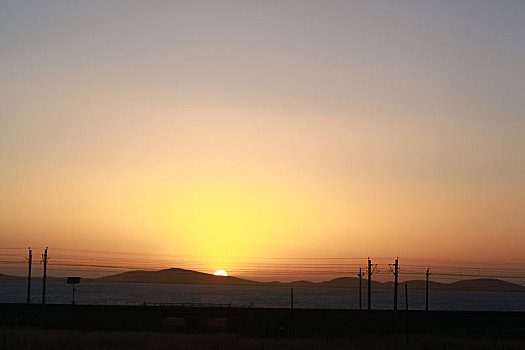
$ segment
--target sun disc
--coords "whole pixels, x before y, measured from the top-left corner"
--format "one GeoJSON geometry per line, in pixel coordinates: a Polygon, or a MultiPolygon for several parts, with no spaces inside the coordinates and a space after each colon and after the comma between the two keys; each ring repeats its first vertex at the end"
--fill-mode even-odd
{"type": "Polygon", "coordinates": [[[217,276],[224,276],[222,277],[228,276],[227,272],[223,270],[218,270],[214,272],[214,275],[217,276]]]}

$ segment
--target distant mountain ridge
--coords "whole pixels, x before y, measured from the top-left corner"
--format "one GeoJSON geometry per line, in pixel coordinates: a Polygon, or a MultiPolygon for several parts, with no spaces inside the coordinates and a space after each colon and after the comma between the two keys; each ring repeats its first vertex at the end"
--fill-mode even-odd
{"type": "MultiPolygon", "coordinates": [[[[98,278],[84,278],[83,281],[92,282],[135,283],[176,284],[211,285],[254,286],[312,287],[325,288],[359,288],[359,278],[353,277],[342,277],[320,282],[302,281],[284,282],[261,282],[229,276],[224,277],[196,271],[176,268],[154,271],[130,271],[98,278]]],[[[525,286],[497,279],[484,278],[480,279],[463,280],[450,283],[442,283],[433,281],[429,281],[429,289],[434,290],[463,291],[489,291],[512,292],[525,292],[525,286]]],[[[411,280],[400,283],[400,285],[408,284],[408,288],[412,290],[424,290],[426,286],[426,280],[411,280]]],[[[385,290],[393,289],[393,282],[384,282],[372,281],[372,288],[385,290]]],[[[0,274],[0,280],[22,280],[26,277],[12,276],[0,274]]],[[[367,280],[362,279],[363,290],[367,288],[367,280]]],[[[64,280],[66,278],[50,277],[49,280],[64,280]]]]}
{"type": "MultiPolygon", "coordinates": [[[[199,285],[229,285],[262,286],[305,287],[340,288],[359,288],[359,278],[353,277],[343,277],[321,282],[302,281],[284,282],[272,281],[274,282],[261,282],[229,276],[225,277],[189,270],[174,268],[156,271],[131,271],[99,278],[92,280],[99,282],[140,283],[196,284],[199,285]]],[[[525,287],[517,284],[497,279],[474,279],[459,281],[447,284],[438,282],[430,281],[428,286],[432,290],[482,291],[500,291],[525,292],[525,287]]],[[[424,290],[426,287],[426,281],[420,280],[412,280],[401,283],[403,284],[407,283],[409,289],[416,290],[424,290]]],[[[372,281],[372,289],[393,289],[393,282],[384,282],[372,281]]],[[[362,280],[363,288],[366,290],[367,280],[362,280]]]]}
{"type": "Polygon", "coordinates": [[[0,274],[0,280],[22,280],[26,278],[24,277],[18,276],[14,276],[10,275],[0,274]]]}
{"type": "MultiPolygon", "coordinates": [[[[27,277],[23,276],[19,276],[2,274],[0,272],[0,281],[7,280],[27,280],[27,277]]],[[[52,281],[56,281],[65,280],[65,278],[56,277],[52,276],[47,276],[47,280],[52,281]]],[[[42,280],[42,276],[32,276],[32,282],[33,280],[37,281],[42,280]]]]}
{"type": "Polygon", "coordinates": [[[136,283],[154,283],[177,284],[195,284],[200,285],[204,284],[211,285],[259,285],[260,282],[252,281],[231,276],[223,277],[216,276],[209,274],[196,271],[177,268],[171,268],[157,271],[145,271],[141,270],[135,271],[130,271],[113,275],[105,276],[100,278],[92,279],[93,281],[102,282],[136,283]]]}

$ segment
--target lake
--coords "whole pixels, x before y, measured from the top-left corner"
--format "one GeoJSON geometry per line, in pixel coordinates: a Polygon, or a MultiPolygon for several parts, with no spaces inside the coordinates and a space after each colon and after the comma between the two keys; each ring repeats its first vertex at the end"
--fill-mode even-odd
{"type": "MultiPolygon", "coordinates": [[[[222,286],[123,283],[85,282],[77,285],[76,300],[78,304],[121,305],[137,305],[146,303],[183,303],[230,304],[234,307],[259,307],[290,308],[290,287],[222,286]]],[[[525,293],[509,292],[483,292],[437,291],[430,290],[430,310],[499,311],[525,311],[525,293]]],[[[359,289],[323,288],[294,288],[294,308],[357,309],[359,306],[359,289]]],[[[27,281],[20,281],[0,281],[0,303],[25,303],[27,296],[27,281]]],[[[46,302],[53,304],[71,303],[72,287],[64,282],[49,281],[47,285],[46,302]]],[[[372,290],[372,309],[393,309],[393,290],[372,290]]],[[[409,309],[425,309],[425,291],[409,291],[409,309]]],[[[32,285],[31,298],[32,303],[41,303],[41,281],[34,281],[32,285]]],[[[405,309],[405,292],[400,286],[398,308],[405,309]]],[[[363,308],[366,308],[367,291],[363,288],[363,308]]]]}

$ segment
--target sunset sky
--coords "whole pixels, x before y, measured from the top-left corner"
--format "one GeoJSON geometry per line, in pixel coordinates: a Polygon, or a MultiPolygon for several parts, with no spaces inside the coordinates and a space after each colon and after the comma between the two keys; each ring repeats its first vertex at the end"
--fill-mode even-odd
{"type": "Polygon", "coordinates": [[[523,1],[127,1],[1,1],[0,6],[0,242],[3,247],[38,247],[135,252],[143,256],[161,254],[202,263],[211,268],[235,269],[236,264],[258,258],[393,257],[525,262],[525,8],[523,1]]]}

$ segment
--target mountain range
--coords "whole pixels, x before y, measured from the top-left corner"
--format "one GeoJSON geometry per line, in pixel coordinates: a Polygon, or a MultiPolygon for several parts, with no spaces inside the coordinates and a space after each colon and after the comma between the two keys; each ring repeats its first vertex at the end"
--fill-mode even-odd
{"type": "MultiPolygon", "coordinates": [[[[132,271],[96,278],[82,278],[84,282],[142,283],[181,284],[206,285],[258,286],[306,287],[337,288],[359,288],[359,279],[355,277],[342,277],[320,282],[312,282],[303,280],[285,283],[276,281],[270,282],[261,282],[229,276],[216,276],[201,272],[177,268],[171,268],[155,271],[146,271],[142,270],[132,271]]],[[[450,283],[445,283],[429,281],[429,289],[434,290],[475,291],[494,291],[517,292],[525,292],[525,286],[497,279],[482,278],[478,279],[463,280],[450,283]]],[[[410,290],[425,290],[427,281],[421,280],[410,280],[399,284],[407,284],[410,290]]],[[[372,281],[372,289],[393,289],[393,282],[386,282],[372,281]]],[[[22,280],[26,277],[13,276],[0,274],[0,280],[22,280]]],[[[362,279],[363,290],[367,288],[367,280],[362,279]]],[[[51,280],[64,280],[64,278],[54,277],[47,277],[51,280]]]]}

